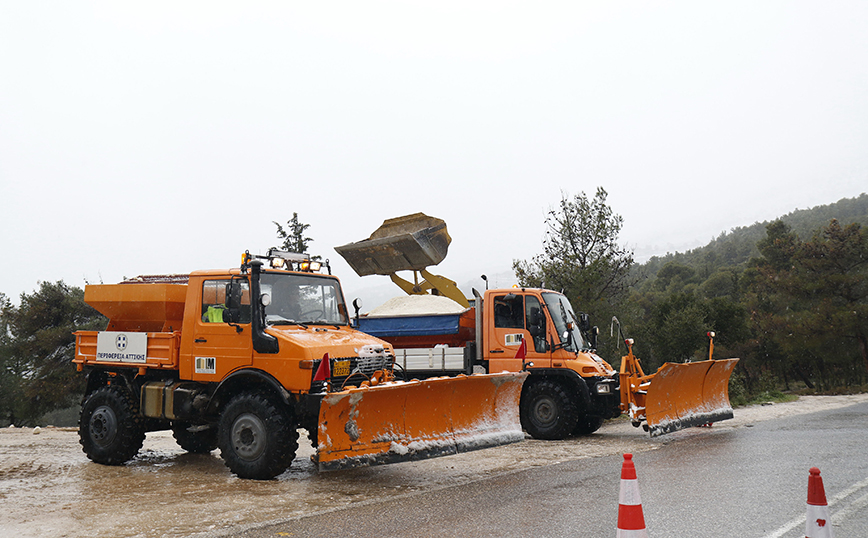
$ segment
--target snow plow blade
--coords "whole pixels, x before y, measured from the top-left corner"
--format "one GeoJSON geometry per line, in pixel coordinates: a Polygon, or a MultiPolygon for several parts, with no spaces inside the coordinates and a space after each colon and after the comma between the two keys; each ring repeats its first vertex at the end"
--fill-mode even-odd
{"type": "Polygon", "coordinates": [[[320,406],[317,455],[319,470],[324,471],[417,460],[454,454],[516,442],[524,439],[519,418],[519,400],[526,373],[502,373],[436,378],[418,381],[388,383],[373,387],[354,388],[325,395],[320,406]]]}
{"type": "Polygon", "coordinates": [[[729,401],[728,392],[729,379],[738,359],[727,359],[723,360],[712,360],[682,364],[666,363],[656,372],[648,387],[646,399],[646,420],[652,437],[694,426],[700,426],[727,419],[733,418],[733,410],[729,401]]]}

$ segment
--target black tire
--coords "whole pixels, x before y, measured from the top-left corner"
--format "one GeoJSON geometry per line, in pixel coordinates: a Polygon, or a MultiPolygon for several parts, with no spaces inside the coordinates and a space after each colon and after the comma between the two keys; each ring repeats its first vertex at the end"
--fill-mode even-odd
{"type": "Polygon", "coordinates": [[[551,379],[531,380],[531,384],[526,385],[520,401],[520,416],[522,427],[535,439],[557,440],[564,439],[572,433],[576,426],[579,414],[575,399],[567,392],[562,384],[551,379]]]}
{"type": "Polygon", "coordinates": [[[589,435],[595,432],[602,426],[604,419],[600,417],[591,417],[585,416],[578,419],[574,432],[575,435],[589,435]]]}
{"type": "Polygon", "coordinates": [[[189,431],[192,425],[187,422],[174,422],[172,425],[173,436],[180,447],[188,452],[198,454],[207,454],[217,448],[218,444],[218,437],[216,424],[206,429],[197,431],[189,431]]]}
{"type": "Polygon", "coordinates": [[[242,478],[262,480],[269,480],[284,472],[288,468],[295,456],[298,445],[298,433],[289,409],[272,401],[263,395],[251,393],[243,393],[232,398],[222,411],[219,426],[218,444],[226,466],[236,475],[242,478]]]}
{"type": "Polygon", "coordinates": [[[128,390],[119,386],[104,386],[89,394],[82,407],[79,423],[80,442],[87,457],[94,462],[107,465],[122,465],[134,457],[142,447],[145,436],[144,419],[139,415],[137,403],[128,390]]]}
{"type": "Polygon", "coordinates": [[[316,449],[318,448],[318,428],[306,428],[308,434],[308,438],[313,448],[316,449]]]}

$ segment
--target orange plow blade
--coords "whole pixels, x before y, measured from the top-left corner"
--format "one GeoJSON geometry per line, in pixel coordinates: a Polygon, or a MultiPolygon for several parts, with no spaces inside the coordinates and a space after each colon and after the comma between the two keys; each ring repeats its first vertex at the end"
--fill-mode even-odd
{"type": "Polygon", "coordinates": [[[724,359],[681,364],[667,363],[662,366],[651,379],[646,398],[646,420],[652,437],[686,428],[733,418],[733,410],[729,401],[728,392],[729,379],[738,359],[724,359]]]}
{"type": "Polygon", "coordinates": [[[511,443],[524,439],[519,418],[519,400],[526,373],[502,373],[436,378],[420,381],[386,383],[378,386],[350,389],[325,395],[320,406],[317,456],[319,469],[323,471],[416,460],[459,453],[511,443]]]}

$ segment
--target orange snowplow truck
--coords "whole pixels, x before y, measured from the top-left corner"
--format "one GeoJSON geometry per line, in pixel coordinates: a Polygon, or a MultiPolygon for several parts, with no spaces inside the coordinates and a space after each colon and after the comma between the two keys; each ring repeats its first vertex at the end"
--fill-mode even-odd
{"type": "Polygon", "coordinates": [[[539,439],[562,439],[571,435],[589,434],[600,428],[605,419],[628,414],[634,426],[642,426],[654,436],[732,418],[733,412],[728,396],[728,381],[738,359],[706,360],[689,363],[667,363],[647,376],[632,351],[633,340],[624,338],[629,353],[621,359],[620,373],[596,354],[597,327],[591,327],[588,315],[574,312],[569,300],[562,294],[551,290],[530,288],[487,289],[482,296],[475,289],[473,306],[458,314],[423,314],[417,313],[357,316],[357,324],[361,330],[393,344],[397,367],[405,377],[423,378],[474,372],[528,372],[520,400],[520,423],[532,437],[539,439]]]}
{"type": "Polygon", "coordinates": [[[521,426],[536,439],[560,439],[573,434],[589,434],[599,429],[605,419],[628,413],[634,426],[644,426],[653,436],[734,417],[728,396],[728,381],[738,359],[711,360],[688,363],[666,363],[656,372],[646,375],[632,352],[632,340],[624,338],[630,352],[622,359],[619,373],[597,355],[597,331],[585,313],[576,314],[566,296],[553,290],[526,288],[486,290],[483,297],[475,289],[472,304],[450,279],[429,273],[426,268],[440,263],[445,257],[451,240],[443,220],[419,213],[387,220],[367,239],[334,248],[361,277],[374,274],[388,276],[412,298],[435,295],[463,311],[450,313],[430,312],[407,303],[405,310],[392,310],[387,314],[371,312],[356,318],[359,329],[393,344],[398,368],[407,379],[481,372],[527,372],[520,399],[521,426]],[[413,282],[398,277],[396,271],[413,271],[413,282]]]}
{"type": "Polygon", "coordinates": [[[292,253],[270,251],[268,256],[245,254],[239,269],[202,271],[180,276],[140,277],[116,285],[86,285],[85,301],[110,319],[106,331],[77,331],[75,365],[88,376],[78,429],[83,450],[94,463],[121,465],[136,456],[148,431],[171,429],[179,445],[189,452],[206,453],[218,448],[228,468],[241,478],[270,479],[284,472],[296,455],[300,427],[307,430],[320,471],[428,458],[523,440],[517,408],[525,373],[468,376],[395,382],[393,347],[386,342],[352,328],[338,278],[320,271],[329,266],[292,253]]]}

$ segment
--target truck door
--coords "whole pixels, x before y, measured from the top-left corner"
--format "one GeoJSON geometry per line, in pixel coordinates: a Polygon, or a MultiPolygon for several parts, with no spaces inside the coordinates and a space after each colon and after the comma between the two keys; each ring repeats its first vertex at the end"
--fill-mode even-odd
{"type": "Polygon", "coordinates": [[[207,279],[203,281],[201,311],[195,324],[195,334],[192,345],[192,379],[199,381],[218,381],[237,368],[252,365],[252,341],[250,325],[250,295],[248,281],[241,279],[207,279]]]}
{"type": "Polygon", "coordinates": [[[539,300],[535,295],[511,293],[491,297],[491,307],[487,322],[488,336],[485,352],[489,361],[489,371],[493,373],[504,371],[521,371],[523,361],[515,358],[522,342],[526,342],[526,361],[533,362],[535,367],[551,367],[551,355],[548,350],[546,334],[546,319],[539,300]]]}

